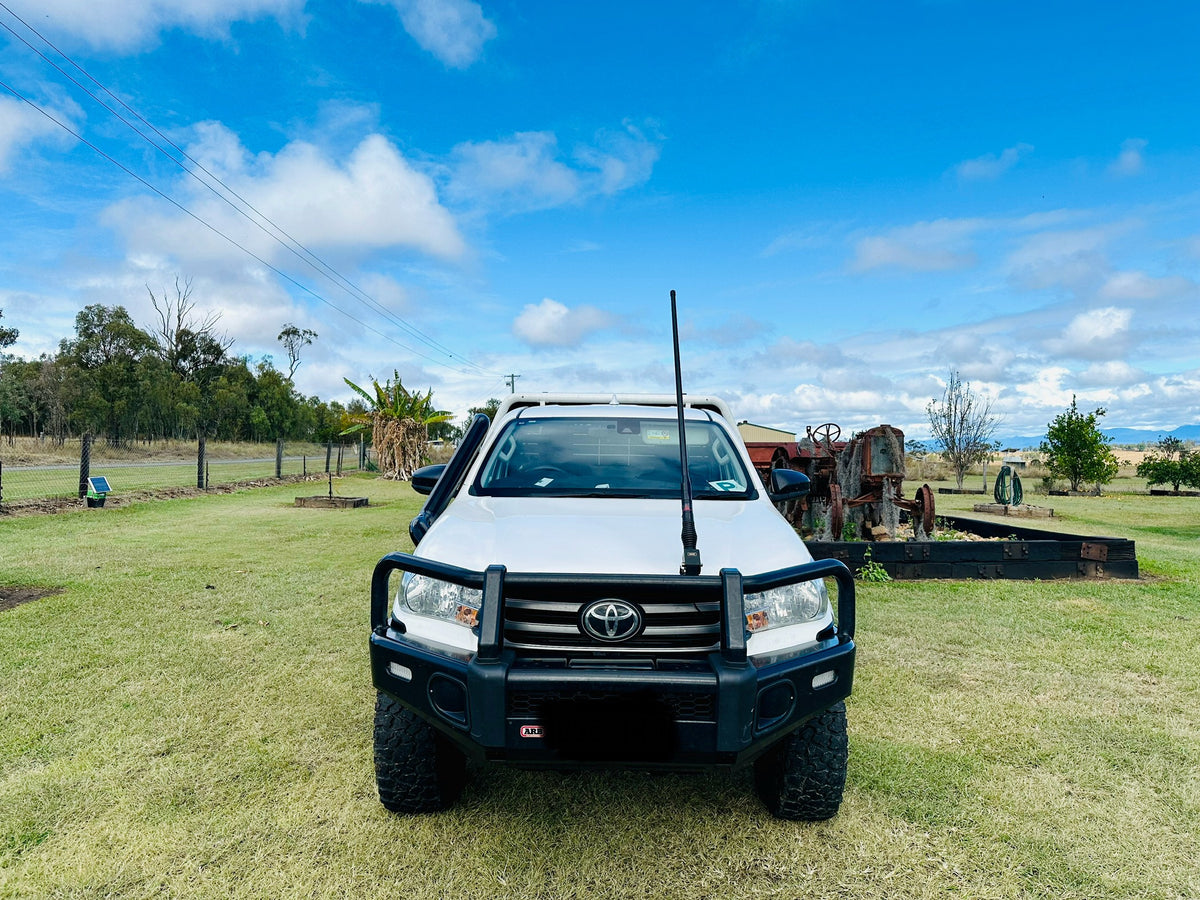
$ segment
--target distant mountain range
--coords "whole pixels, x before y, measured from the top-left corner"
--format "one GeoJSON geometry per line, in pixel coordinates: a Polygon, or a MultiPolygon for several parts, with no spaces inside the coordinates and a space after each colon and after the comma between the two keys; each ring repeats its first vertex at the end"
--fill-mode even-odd
{"type": "MultiPolygon", "coordinates": [[[[1150,446],[1162,438],[1170,436],[1186,441],[1200,442],[1200,425],[1190,425],[1177,428],[1171,431],[1124,428],[1105,428],[1101,430],[1104,435],[1111,438],[1114,445],[1131,445],[1144,444],[1150,446]]],[[[996,439],[1003,449],[1013,448],[1020,449],[1037,448],[1045,438],[1045,434],[1038,436],[1001,436],[996,439]]]]}

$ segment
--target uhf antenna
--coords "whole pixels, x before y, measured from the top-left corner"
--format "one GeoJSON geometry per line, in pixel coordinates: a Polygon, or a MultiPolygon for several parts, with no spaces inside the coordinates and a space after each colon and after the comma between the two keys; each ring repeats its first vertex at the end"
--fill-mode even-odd
{"type": "Polygon", "coordinates": [[[690,476],[687,453],[679,342],[676,306],[676,292],[671,289],[670,294],[675,373],[677,413],[681,469],[682,507],[682,529],[683,559],[680,568],[680,575],[700,575],[702,565],[699,551],[697,547],[697,537],[692,506],[693,502],[690,476]]]}

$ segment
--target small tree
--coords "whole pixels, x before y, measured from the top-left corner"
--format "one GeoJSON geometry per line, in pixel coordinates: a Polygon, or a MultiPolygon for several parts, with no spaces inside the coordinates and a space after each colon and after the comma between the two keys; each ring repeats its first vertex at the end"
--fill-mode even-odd
{"type": "Polygon", "coordinates": [[[1041,443],[1040,451],[1046,455],[1046,465],[1053,476],[1068,479],[1071,491],[1078,491],[1084,482],[1094,483],[1098,486],[1112,481],[1119,469],[1118,461],[1108,445],[1111,439],[1103,435],[1098,428],[1098,420],[1106,414],[1106,410],[1099,408],[1085,415],[1078,411],[1074,394],[1070,408],[1048,424],[1047,439],[1041,443]]]}
{"type": "Polygon", "coordinates": [[[1181,461],[1182,476],[1181,483],[1191,488],[1200,489],[1200,452],[1186,452],[1181,461]]]}
{"type": "Polygon", "coordinates": [[[957,486],[961,491],[966,473],[972,465],[983,461],[993,447],[992,438],[1000,422],[999,418],[991,413],[991,400],[973,392],[969,382],[963,382],[958,372],[951,371],[941,401],[931,400],[926,409],[934,439],[941,445],[943,455],[955,474],[957,486]]]}
{"type": "Polygon", "coordinates": [[[493,420],[501,404],[501,400],[497,398],[491,398],[482,406],[469,408],[466,422],[468,426],[477,414],[482,414],[493,420]]]}
{"type": "Polygon", "coordinates": [[[1195,473],[1200,472],[1200,456],[1189,451],[1181,439],[1174,437],[1164,437],[1157,442],[1157,451],[1153,452],[1137,465],[1137,475],[1146,479],[1149,486],[1157,484],[1171,484],[1173,490],[1179,492],[1181,483],[1191,485],[1193,481],[1200,480],[1195,473]]]}

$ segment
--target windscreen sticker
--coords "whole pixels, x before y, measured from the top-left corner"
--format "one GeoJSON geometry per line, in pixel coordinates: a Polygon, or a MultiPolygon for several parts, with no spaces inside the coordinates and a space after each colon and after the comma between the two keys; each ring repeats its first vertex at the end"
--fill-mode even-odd
{"type": "Polygon", "coordinates": [[[708,483],[711,488],[717,491],[726,492],[732,492],[742,490],[741,486],[738,482],[730,480],[720,480],[718,481],[711,481],[708,483]]]}
{"type": "Polygon", "coordinates": [[[648,441],[671,441],[673,436],[672,432],[667,429],[662,429],[648,428],[643,430],[644,439],[648,441]]]}
{"type": "Polygon", "coordinates": [[[553,478],[549,477],[544,477],[535,482],[535,486],[542,488],[549,486],[554,480],[553,478]]]}

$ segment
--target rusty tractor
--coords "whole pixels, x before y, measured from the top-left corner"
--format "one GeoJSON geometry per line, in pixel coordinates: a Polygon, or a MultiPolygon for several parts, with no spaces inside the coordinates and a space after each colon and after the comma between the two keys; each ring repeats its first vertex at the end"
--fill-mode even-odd
{"type": "Polygon", "coordinates": [[[911,499],[904,498],[902,485],[905,475],[904,434],[899,428],[884,424],[860,432],[847,441],[841,440],[841,428],[833,422],[806,428],[806,437],[798,442],[748,442],[747,447],[757,470],[766,477],[773,468],[789,468],[806,473],[813,485],[807,499],[791,503],[782,510],[794,525],[813,529],[818,535],[827,534],[830,540],[842,540],[848,521],[858,537],[869,540],[895,537],[900,509],[907,513],[917,535],[932,536],[935,520],[933,491],[924,483],[911,499]],[[822,504],[828,516],[823,528],[818,529],[812,513],[822,504]]]}

